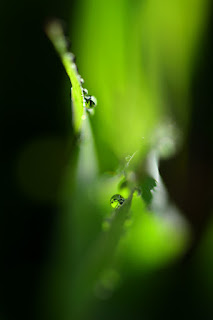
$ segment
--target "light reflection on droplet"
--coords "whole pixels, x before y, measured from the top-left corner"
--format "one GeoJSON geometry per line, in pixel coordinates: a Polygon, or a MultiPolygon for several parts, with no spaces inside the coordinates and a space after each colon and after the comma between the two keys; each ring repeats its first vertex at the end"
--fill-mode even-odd
{"type": "Polygon", "coordinates": [[[110,200],[110,203],[113,208],[117,208],[121,206],[123,204],[125,200],[120,194],[116,194],[112,196],[110,200]]]}

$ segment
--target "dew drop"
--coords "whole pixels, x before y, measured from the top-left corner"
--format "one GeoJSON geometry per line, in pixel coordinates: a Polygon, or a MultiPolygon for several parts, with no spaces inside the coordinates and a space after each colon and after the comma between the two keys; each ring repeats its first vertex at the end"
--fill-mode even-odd
{"type": "Polygon", "coordinates": [[[85,88],[83,88],[83,92],[86,96],[88,94],[88,90],[85,88]]]}
{"type": "Polygon", "coordinates": [[[77,65],[76,67],[75,63],[72,63],[71,66],[74,71],[75,69],[76,74],[78,72],[77,65]]]}
{"type": "Polygon", "coordinates": [[[110,203],[113,208],[117,208],[121,206],[123,204],[125,200],[120,194],[116,194],[112,196],[110,200],[110,203]]]}
{"type": "Polygon", "coordinates": [[[82,85],[84,83],[84,79],[80,76],[79,80],[82,85]]]}
{"type": "Polygon", "coordinates": [[[92,108],[96,106],[97,104],[97,100],[94,96],[88,95],[87,95],[83,98],[87,101],[86,102],[88,108],[92,108]]]}
{"type": "Polygon", "coordinates": [[[72,63],[74,62],[75,58],[74,54],[73,54],[70,52],[69,51],[66,55],[67,59],[72,63]]]}

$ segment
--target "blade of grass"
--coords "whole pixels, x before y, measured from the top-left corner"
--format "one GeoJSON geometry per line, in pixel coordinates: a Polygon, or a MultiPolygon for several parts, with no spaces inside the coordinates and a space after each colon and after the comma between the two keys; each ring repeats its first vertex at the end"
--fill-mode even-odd
{"type": "Polygon", "coordinates": [[[73,279],[72,288],[72,314],[74,318],[79,320],[84,318],[85,314],[87,314],[88,310],[91,306],[91,302],[93,298],[93,291],[98,280],[102,272],[109,266],[113,259],[114,254],[118,244],[123,232],[123,226],[131,206],[132,196],[133,192],[129,197],[122,206],[115,210],[111,224],[109,230],[102,233],[94,245],[89,251],[87,255],[83,260],[79,269],[74,275],[73,279]]]}
{"type": "Polygon", "coordinates": [[[56,20],[52,22],[48,23],[46,27],[46,31],[47,35],[51,41],[60,57],[66,71],[69,77],[72,86],[71,90],[72,102],[73,124],[75,132],[78,133],[80,132],[82,125],[82,121],[85,116],[85,105],[83,97],[83,89],[81,83],[81,78],[78,72],[76,65],[74,61],[74,55],[67,50],[67,42],[65,37],[63,31],[61,24],[56,20]]]}

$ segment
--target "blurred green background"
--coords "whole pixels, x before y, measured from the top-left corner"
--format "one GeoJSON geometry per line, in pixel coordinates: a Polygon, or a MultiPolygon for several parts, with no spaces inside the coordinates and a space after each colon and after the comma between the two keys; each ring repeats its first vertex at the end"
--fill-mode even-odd
{"type": "Polygon", "coordinates": [[[71,319],[76,320],[121,319],[211,319],[213,315],[212,301],[213,285],[212,225],[213,171],[212,53],[212,3],[207,0],[119,0],[42,1],[1,3],[1,42],[1,93],[0,98],[1,164],[0,281],[0,320],[27,319],[71,319]],[[76,137],[72,125],[70,83],[62,64],[45,32],[45,24],[52,18],[61,19],[66,35],[71,42],[70,49],[75,55],[79,72],[85,80],[84,87],[97,97],[98,103],[94,115],[83,121],[84,137],[76,137]],[[127,198],[135,186],[142,188],[142,196],[136,192],[115,212],[110,206],[110,199],[115,193],[127,198]],[[149,194],[149,181],[147,173],[157,181],[157,186],[149,194]],[[152,198],[152,203],[145,201],[152,198]]]}

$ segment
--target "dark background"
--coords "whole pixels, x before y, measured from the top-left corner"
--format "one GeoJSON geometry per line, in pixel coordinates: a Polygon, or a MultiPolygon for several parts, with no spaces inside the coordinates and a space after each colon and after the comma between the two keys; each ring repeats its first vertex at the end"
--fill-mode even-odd
{"type": "MultiPolygon", "coordinates": [[[[1,83],[0,105],[1,111],[0,121],[1,179],[0,204],[1,208],[0,237],[1,258],[0,271],[0,319],[36,319],[38,286],[43,269],[48,260],[50,247],[54,237],[54,225],[59,209],[56,201],[64,166],[68,159],[67,151],[67,142],[72,136],[69,106],[69,97],[63,95],[63,91],[69,92],[69,82],[58,58],[44,32],[44,24],[49,18],[56,17],[66,21],[67,26],[72,25],[72,16],[75,12],[75,1],[47,1],[27,2],[1,2],[0,15],[1,53],[0,57],[1,83]],[[35,161],[35,174],[39,178],[35,197],[21,188],[17,176],[17,160],[24,147],[36,139],[56,141],[51,148],[38,147],[32,156],[35,161]],[[48,171],[50,162],[53,168],[48,171]],[[46,171],[51,172],[45,176],[46,171]]],[[[119,298],[114,300],[117,306],[109,305],[108,308],[119,310],[119,303],[125,319],[141,319],[143,315],[147,319],[165,318],[170,319],[212,319],[211,287],[208,295],[203,294],[203,286],[194,281],[194,274],[196,250],[211,216],[213,192],[212,184],[213,176],[212,169],[213,157],[212,148],[213,144],[212,79],[212,43],[213,17],[211,13],[201,53],[195,69],[192,88],[193,108],[189,136],[179,154],[172,160],[162,163],[161,172],[171,196],[183,211],[195,230],[195,239],[190,250],[179,264],[161,272],[151,280],[152,287],[147,279],[140,279],[144,290],[139,289],[133,278],[124,288],[119,298]],[[188,154],[188,163],[182,170],[176,169],[181,166],[181,158],[188,154]],[[130,298],[129,292],[132,288],[135,292],[134,297],[130,298]],[[123,301],[129,301],[124,307],[123,301]]]]}
{"type": "MultiPolygon", "coordinates": [[[[48,255],[48,243],[51,242],[53,224],[58,211],[57,203],[52,200],[57,196],[63,165],[59,158],[59,150],[63,153],[63,147],[53,144],[43,157],[40,152],[34,153],[35,165],[34,169],[38,177],[38,189],[46,183],[44,190],[45,196],[47,191],[48,197],[40,198],[34,198],[30,196],[20,188],[16,174],[17,160],[22,149],[32,141],[39,139],[58,139],[65,142],[71,133],[69,108],[70,102],[62,97],[62,81],[65,76],[63,68],[51,44],[44,33],[44,26],[47,19],[56,16],[66,21],[68,26],[71,19],[71,10],[73,5],[71,1],[25,1],[17,2],[1,2],[0,32],[1,36],[1,88],[0,101],[1,115],[0,119],[1,179],[0,203],[1,209],[0,235],[1,257],[0,285],[1,297],[0,318],[5,319],[34,319],[36,311],[35,305],[37,284],[48,255]],[[44,176],[49,166],[53,160],[52,170],[48,176],[44,176]],[[59,172],[56,176],[55,172],[59,172]]],[[[69,93],[69,81],[63,83],[69,93]]]]}

